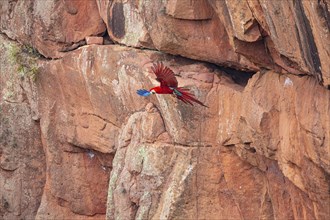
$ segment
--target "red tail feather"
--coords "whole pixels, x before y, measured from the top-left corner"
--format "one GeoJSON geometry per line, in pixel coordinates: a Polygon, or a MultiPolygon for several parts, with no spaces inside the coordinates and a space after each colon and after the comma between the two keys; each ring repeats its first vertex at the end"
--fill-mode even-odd
{"type": "Polygon", "coordinates": [[[193,105],[192,101],[193,102],[197,103],[205,107],[209,107],[205,105],[201,102],[202,101],[197,100],[192,93],[188,92],[189,90],[185,88],[176,88],[176,90],[177,90],[183,95],[177,95],[177,98],[184,102],[185,103],[190,103],[188,104],[193,105]]]}

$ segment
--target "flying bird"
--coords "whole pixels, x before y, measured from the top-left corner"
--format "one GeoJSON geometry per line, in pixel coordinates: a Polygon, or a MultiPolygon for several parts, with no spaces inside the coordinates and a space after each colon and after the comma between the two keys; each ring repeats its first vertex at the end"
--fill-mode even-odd
{"type": "Polygon", "coordinates": [[[193,105],[193,102],[197,103],[205,107],[209,107],[205,105],[201,102],[202,101],[197,100],[193,94],[189,92],[189,89],[181,87],[178,87],[178,83],[173,71],[168,67],[164,66],[162,62],[158,62],[153,64],[151,68],[152,72],[156,75],[156,79],[159,83],[160,81],[160,86],[155,87],[148,90],[143,89],[137,90],[137,94],[144,97],[148,96],[152,94],[171,94],[183,102],[187,104],[193,105]]]}

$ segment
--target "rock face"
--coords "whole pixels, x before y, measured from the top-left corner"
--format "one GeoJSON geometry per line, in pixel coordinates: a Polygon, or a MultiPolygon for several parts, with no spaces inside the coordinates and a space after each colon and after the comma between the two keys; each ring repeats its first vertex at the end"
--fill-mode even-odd
{"type": "Polygon", "coordinates": [[[329,47],[328,1],[283,1],[189,0],[145,1],[96,0],[92,1],[51,1],[45,4],[40,1],[4,1],[1,5],[1,32],[13,39],[38,49],[16,44],[2,34],[0,38],[1,65],[0,132],[0,219],[254,219],[327,219],[330,215],[329,205],[330,199],[330,134],[329,47]],[[138,96],[135,90],[159,85],[154,75],[148,71],[153,61],[162,61],[175,72],[180,86],[188,87],[207,107],[186,105],[169,95],[138,96]],[[82,45],[82,40],[106,31],[110,34],[104,38],[105,44],[110,39],[123,45],[82,45]],[[67,18],[61,24],[59,16],[67,18]],[[46,59],[42,56],[60,59],[46,59]]]}
{"type": "Polygon", "coordinates": [[[257,70],[258,68],[246,59],[235,52],[224,26],[218,18],[207,1],[193,0],[173,1],[169,1],[165,4],[166,1],[128,1],[124,2],[120,0],[110,1],[104,1],[100,0],[98,4],[102,18],[105,20],[110,37],[115,41],[127,45],[137,47],[143,47],[160,50],[169,53],[182,56],[230,66],[234,66],[241,69],[250,69],[257,70]]]}
{"type": "Polygon", "coordinates": [[[261,68],[273,69],[279,72],[291,73],[299,75],[314,75],[319,81],[323,81],[326,86],[330,85],[329,77],[329,45],[330,40],[329,29],[329,13],[327,1],[285,1],[225,0],[221,1],[211,0],[189,0],[147,1],[143,0],[133,1],[125,1],[117,0],[111,1],[97,0],[100,13],[106,24],[110,36],[114,41],[131,46],[140,47],[154,48],[168,53],[228,66],[232,66],[239,69],[257,70],[261,68]]]}
{"type": "Polygon", "coordinates": [[[0,219],[33,219],[39,207],[45,181],[45,157],[42,142],[40,138],[40,129],[37,122],[32,119],[36,114],[36,87],[31,79],[18,75],[16,69],[19,64],[14,62],[14,52],[18,49],[17,45],[0,36],[0,51],[1,55],[0,60],[0,86],[1,90],[0,103],[0,182],[0,219]]]}
{"type": "Polygon", "coordinates": [[[0,23],[1,27],[1,33],[4,33],[11,38],[23,43],[37,48],[40,53],[46,57],[55,58],[62,57],[66,51],[72,50],[80,46],[85,44],[84,40],[86,36],[95,35],[105,32],[105,26],[98,12],[96,2],[92,1],[77,0],[73,1],[67,0],[62,1],[52,0],[42,1],[38,0],[36,1],[32,0],[16,1],[5,0],[1,2],[1,19],[0,23]]]}

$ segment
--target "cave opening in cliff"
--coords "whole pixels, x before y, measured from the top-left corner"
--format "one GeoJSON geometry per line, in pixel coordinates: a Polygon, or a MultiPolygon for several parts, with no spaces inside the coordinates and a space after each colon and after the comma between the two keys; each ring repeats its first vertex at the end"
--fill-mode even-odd
{"type": "Polygon", "coordinates": [[[220,67],[220,70],[226,73],[235,83],[244,87],[246,86],[249,80],[256,72],[252,71],[246,71],[238,70],[233,68],[227,67],[220,67]]]}
{"type": "Polygon", "coordinates": [[[104,45],[114,44],[114,43],[111,39],[107,30],[100,36],[102,36],[104,41],[104,45]]]}

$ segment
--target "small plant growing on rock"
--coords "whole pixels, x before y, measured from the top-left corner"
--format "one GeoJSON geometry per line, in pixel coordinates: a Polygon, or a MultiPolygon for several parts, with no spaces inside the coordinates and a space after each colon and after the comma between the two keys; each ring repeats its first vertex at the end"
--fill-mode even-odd
{"type": "Polygon", "coordinates": [[[38,66],[37,61],[41,56],[36,49],[30,46],[25,45],[21,46],[21,47],[14,44],[10,44],[8,50],[9,48],[9,59],[10,61],[13,65],[17,65],[17,71],[20,77],[24,79],[26,76],[34,81],[37,79],[38,70],[38,66]]]}
{"type": "Polygon", "coordinates": [[[37,78],[39,70],[38,61],[42,56],[32,47],[11,42],[3,43],[5,42],[0,42],[0,48],[4,53],[0,60],[2,64],[8,63],[8,65],[4,65],[4,68],[0,72],[1,76],[0,77],[6,79],[4,88],[0,89],[0,94],[4,100],[8,101],[13,102],[17,99],[18,95],[17,91],[19,90],[19,85],[22,89],[22,84],[16,80],[23,80],[25,79],[29,81],[35,81],[37,78]]]}

